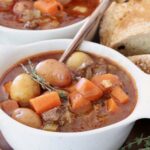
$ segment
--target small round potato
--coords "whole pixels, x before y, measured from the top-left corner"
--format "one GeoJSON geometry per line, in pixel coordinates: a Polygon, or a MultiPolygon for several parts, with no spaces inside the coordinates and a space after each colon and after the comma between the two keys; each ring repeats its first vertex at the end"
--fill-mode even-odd
{"type": "Polygon", "coordinates": [[[67,86],[71,83],[71,79],[72,79],[71,73],[67,67],[66,68],[65,64],[61,63],[54,59],[48,59],[46,60],[41,62],[36,66],[36,70],[37,74],[38,74],[45,79],[45,81],[49,84],[50,84],[54,86],[63,87],[67,86]]]}
{"type": "Polygon", "coordinates": [[[11,87],[10,88],[10,95],[11,99],[18,101],[18,103],[22,106],[26,106],[30,103],[29,102],[30,99],[40,95],[41,91],[40,86],[38,83],[33,80],[32,79],[30,75],[24,73],[19,75],[13,80],[11,87]]]}
{"type": "Polygon", "coordinates": [[[93,63],[93,59],[87,54],[82,52],[76,52],[72,54],[68,59],[66,63],[66,64],[69,69],[74,71],[75,70],[81,69],[87,67],[87,66],[92,64],[93,63]]]}
{"type": "Polygon", "coordinates": [[[19,108],[17,109],[13,112],[12,117],[13,118],[19,122],[20,122],[31,127],[36,128],[40,128],[42,124],[42,122],[39,116],[32,110],[28,108],[19,108]]]}

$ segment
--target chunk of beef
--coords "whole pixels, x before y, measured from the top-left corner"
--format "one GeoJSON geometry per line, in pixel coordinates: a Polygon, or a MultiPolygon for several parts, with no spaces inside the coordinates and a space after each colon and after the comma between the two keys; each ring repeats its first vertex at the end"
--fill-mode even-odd
{"type": "Polygon", "coordinates": [[[23,1],[16,2],[16,3],[13,8],[13,11],[16,15],[20,16],[24,15],[23,14],[26,10],[30,10],[33,9],[33,2],[25,0],[23,1]]]}
{"type": "Polygon", "coordinates": [[[40,23],[41,20],[39,19],[41,16],[41,14],[39,10],[35,10],[33,7],[33,3],[32,1],[22,0],[23,1],[19,1],[14,5],[13,10],[13,12],[17,15],[18,19],[18,21],[25,23],[24,27],[30,29],[34,29],[38,27],[40,23]]]}
{"type": "Polygon", "coordinates": [[[57,108],[54,108],[48,111],[43,113],[42,115],[42,119],[45,121],[53,121],[51,122],[56,121],[58,121],[61,115],[61,109],[59,107],[55,107],[57,108]]]}

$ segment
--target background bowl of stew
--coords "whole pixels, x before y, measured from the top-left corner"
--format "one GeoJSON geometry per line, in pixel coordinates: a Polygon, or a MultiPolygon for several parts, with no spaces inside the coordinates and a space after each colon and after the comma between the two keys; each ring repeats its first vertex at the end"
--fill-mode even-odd
{"type": "MultiPolygon", "coordinates": [[[[92,0],[73,0],[69,2],[71,0],[57,0],[62,2],[64,1],[68,2],[67,4],[63,5],[64,9],[59,14],[59,12],[54,16],[50,15],[52,14],[47,15],[47,13],[41,13],[40,8],[35,9],[32,3],[36,2],[34,1],[29,1],[25,0],[21,1],[17,0],[17,1],[11,4],[12,3],[9,2],[14,1],[15,0],[11,0],[7,1],[4,1],[0,2],[0,36],[1,34],[0,44],[22,44],[29,43],[37,41],[53,39],[64,38],[73,38],[74,36],[85,22],[87,17],[90,15],[99,3],[99,0],[94,1],[92,0]],[[10,8],[9,6],[7,10],[7,7],[9,3],[10,3],[10,8]]],[[[89,35],[88,40],[92,39],[95,33],[96,29],[98,25],[98,21],[97,23],[89,35]]]]}
{"type": "MultiPolygon", "coordinates": [[[[110,60],[114,62],[120,66],[129,73],[135,85],[137,94],[137,100],[135,108],[129,116],[121,121],[105,127],[87,131],[81,132],[71,132],[67,133],[63,132],[49,132],[36,129],[23,125],[11,118],[5,113],[0,109],[0,127],[1,131],[8,142],[15,150],[24,150],[28,149],[37,150],[46,150],[50,149],[55,150],[88,150],[100,150],[98,149],[107,150],[117,150],[123,143],[127,137],[131,130],[136,120],[142,118],[149,118],[150,114],[149,107],[149,100],[150,94],[148,89],[150,81],[150,77],[139,69],[131,62],[127,58],[115,51],[107,47],[97,44],[89,42],[83,42],[79,49],[85,52],[93,54],[97,56],[103,57],[110,60]]],[[[27,57],[44,52],[48,52],[58,50],[64,50],[71,41],[72,40],[51,40],[22,46],[14,47],[8,47],[0,50],[0,76],[2,76],[7,69],[14,64],[23,58],[27,57]]]]}

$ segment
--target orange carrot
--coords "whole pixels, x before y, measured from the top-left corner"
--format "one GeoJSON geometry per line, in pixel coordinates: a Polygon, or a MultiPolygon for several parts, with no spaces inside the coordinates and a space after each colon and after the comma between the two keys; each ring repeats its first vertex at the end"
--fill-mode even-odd
{"type": "Polygon", "coordinates": [[[13,112],[15,109],[19,108],[19,106],[17,102],[13,100],[7,100],[1,103],[1,107],[7,114],[11,116],[13,112]]]}
{"type": "Polygon", "coordinates": [[[87,100],[92,101],[98,100],[103,94],[102,90],[93,83],[87,79],[83,78],[77,83],[76,88],[76,90],[84,96],[87,100]]]}
{"type": "Polygon", "coordinates": [[[118,107],[114,99],[112,98],[110,98],[107,102],[107,108],[109,112],[116,112],[118,108],[118,107]]]}
{"type": "Polygon", "coordinates": [[[34,8],[35,8],[41,11],[41,13],[48,14],[52,16],[55,16],[60,13],[63,9],[63,5],[59,2],[55,0],[38,0],[34,2],[34,8]]]}
{"type": "Polygon", "coordinates": [[[44,94],[38,97],[34,98],[30,100],[30,103],[34,109],[38,114],[40,114],[46,111],[48,111],[48,110],[61,105],[60,97],[59,96],[57,92],[51,92],[44,94]]]}
{"type": "Polygon", "coordinates": [[[84,113],[89,111],[92,107],[92,105],[90,101],[85,99],[80,93],[74,92],[69,95],[69,96],[71,103],[71,110],[75,113],[84,113]]]}
{"type": "Polygon", "coordinates": [[[73,83],[73,84],[65,88],[66,91],[70,92],[74,92],[76,89],[76,83],[73,83]]]}
{"type": "Polygon", "coordinates": [[[10,82],[5,83],[3,87],[6,93],[9,94],[10,94],[10,89],[12,82],[13,81],[8,81],[10,82]]]}
{"type": "Polygon", "coordinates": [[[118,86],[117,86],[113,88],[111,94],[114,98],[115,98],[121,103],[126,103],[130,100],[129,99],[128,95],[124,92],[122,88],[118,86]]]}
{"type": "Polygon", "coordinates": [[[105,74],[101,75],[96,75],[92,78],[92,82],[102,89],[104,92],[108,90],[112,87],[117,85],[121,85],[121,83],[119,79],[116,75],[110,74],[105,74]]]}

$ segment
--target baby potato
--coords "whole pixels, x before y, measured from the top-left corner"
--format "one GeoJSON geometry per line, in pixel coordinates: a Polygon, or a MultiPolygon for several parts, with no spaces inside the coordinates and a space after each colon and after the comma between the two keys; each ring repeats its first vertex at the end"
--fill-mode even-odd
{"type": "Polygon", "coordinates": [[[92,64],[93,63],[93,59],[87,54],[82,52],[76,52],[72,54],[68,59],[66,63],[66,64],[69,69],[74,71],[75,70],[81,69],[86,67],[87,66],[92,64]]]}
{"type": "Polygon", "coordinates": [[[29,102],[30,99],[40,95],[41,92],[40,85],[32,79],[30,75],[24,73],[19,75],[13,80],[11,87],[10,88],[10,95],[11,99],[15,100],[22,106],[26,106],[30,103],[29,102]]]}
{"type": "Polygon", "coordinates": [[[37,74],[38,74],[45,79],[45,81],[49,84],[54,86],[63,87],[67,86],[71,83],[71,79],[72,79],[71,73],[67,67],[66,68],[65,64],[61,63],[54,59],[48,59],[46,60],[41,62],[36,66],[36,70],[37,74]]]}
{"type": "Polygon", "coordinates": [[[76,6],[72,9],[75,11],[82,13],[86,13],[88,10],[88,8],[86,7],[80,6],[76,6]]]}
{"type": "Polygon", "coordinates": [[[32,110],[28,108],[19,108],[17,109],[13,112],[12,117],[13,118],[19,122],[20,122],[31,127],[36,128],[40,128],[42,124],[42,122],[39,116],[32,110]]]}

